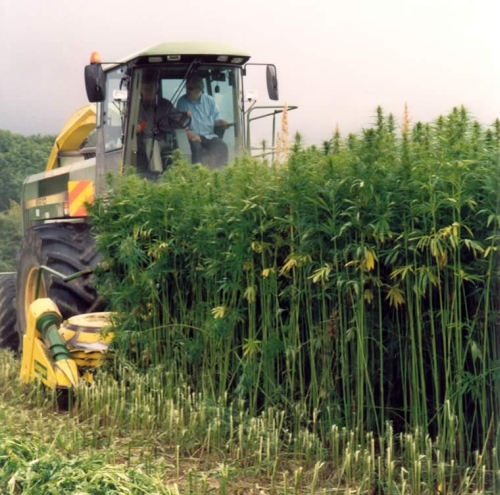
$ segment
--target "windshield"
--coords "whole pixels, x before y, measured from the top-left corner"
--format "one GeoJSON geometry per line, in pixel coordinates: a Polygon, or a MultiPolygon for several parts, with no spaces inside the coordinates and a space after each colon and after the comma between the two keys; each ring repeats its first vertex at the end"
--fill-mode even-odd
{"type": "Polygon", "coordinates": [[[195,68],[185,65],[139,68],[134,72],[130,105],[130,118],[127,131],[128,141],[125,162],[143,172],[163,172],[172,162],[175,154],[179,154],[190,163],[201,163],[212,168],[222,166],[232,161],[243,148],[242,123],[239,108],[240,84],[240,69],[233,67],[200,65],[195,68]]]}

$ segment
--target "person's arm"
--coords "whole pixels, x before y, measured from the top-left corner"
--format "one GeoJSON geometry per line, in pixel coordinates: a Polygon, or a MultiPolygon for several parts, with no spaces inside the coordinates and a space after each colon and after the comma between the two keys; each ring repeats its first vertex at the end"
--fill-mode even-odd
{"type": "Polygon", "coordinates": [[[188,129],[186,129],[186,132],[189,140],[196,142],[197,142],[201,141],[201,137],[188,129]]]}
{"type": "Polygon", "coordinates": [[[180,127],[184,129],[189,130],[188,120],[192,118],[192,115],[190,111],[188,110],[189,111],[182,112],[182,114],[178,122],[180,127]]]}
{"type": "Polygon", "coordinates": [[[143,111],[142,104],[141,105],[139,112],[139,116],[138,121],[136,127],[136,134],[140,135],[141,134],[146,130],[147,126],[147,122],[145,112],[143,111]]]}
{"type": "MultiPolygon", "coordinates": [[[[177,103],[177,111],[184,112],[187,116],[192,118],[192,115],[188,108],[187,104],[186,104],[184,99],[181,97],[177,103]]],[[[190,141],[201,141],[201,139],[199,135],[190,130],[188,126],[185,126],[186,132],[187,136],[190,141]]]]}
{"type": "Polygon", "coordinates": [[[188,111],[183,112],[175,107],[170,100],[163,98],[160,105],[161,115],[162,119],[167,118],[169,127],[174,127],[177,125],[182,128],[186,128],[186,123],[188,119],[191,115],[188,111]]]}

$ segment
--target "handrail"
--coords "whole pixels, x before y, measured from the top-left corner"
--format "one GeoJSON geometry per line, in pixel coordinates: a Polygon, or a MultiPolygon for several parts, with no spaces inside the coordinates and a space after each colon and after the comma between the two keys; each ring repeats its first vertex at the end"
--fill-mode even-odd
{"type": "MultiPolygon", "coordinates": [[[[251,149],[251,141],[250,126],[250,122],[256,120],[270,116],[273,116],[273,120],[272,139],[271,147],[274,148],[275,144],[276,119],[276,115],[284,112],[285,106],[281,105],[275,106],[273,105],[268,106],[252,106],[247,112],[247,146],[250,151],[251,149]],[[265,114],[250,118],[251,113],[255,110],[269,110],[274,108],[274,111],[265,114]]],[[[297,109],[297,106],[286,106],[287,110],[291,111],[297,109]]]]}
{"type": "Polygon", "coordinates": [[[89,268],[84,270],[80,271],[68,276],[53,269],[44,265],[40,265],[38,269],[36,284],[35,293],[35,300],[38,299],[40,289],[42,274],[43,270],[44,271],[48,272],[60,278],[65,282],[68,282],[80,277],[86,275],[93,273],[93,270],[89,268]]]}

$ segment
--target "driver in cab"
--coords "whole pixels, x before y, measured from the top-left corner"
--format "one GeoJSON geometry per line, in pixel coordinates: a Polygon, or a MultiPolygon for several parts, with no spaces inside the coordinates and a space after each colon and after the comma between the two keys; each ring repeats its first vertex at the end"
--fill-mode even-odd
{"type": "Polygon", "coordinates": [[[221,138],[214,132],[217,127],[223,129],[228,127],[229,123],[225,120],[221,118],[220,112],[215,99],[211,96],[203,92],[203,79],[196,74],[188,78],[186,85],[186,94],[181,97],[177,104],[177,109],[181,112],[187,112],[191,117],[191,121],[188,127],[187,132],[192,154],[192,163],[201,163],[210,167],[227,165],[228,161],[228,150],[227,146],[221,138]]]}
{"type": "Polygon", "coordinates": [[[185,128],[189,115],[187,112],[181,115],[170,101],[164,98],[157,97],[157,81],[156,74],[144,73],[141,89],[141,99],[139,116],[139,120],[137,126],[137,133],[145,136],[151,136],[158,132],[167,132],[179,127],[185,128]]]}
{"type": "Polygon", "coordinates": [[[139,138],[139,151],[140,159],[146,166],[149,170],[159,172],[163,171],[163,165],[162,154],[171,150],[171,143],[169,143],[167,134],[172,132],[175,128],[187,128],[191,115],[187,112],[182,113],[178,112],[170,101],[164,98],[159,97],[157,93],[158,83],[157,73],[146,73],[143,76],[141,88],[141,97],[138,122],[136,128],[137,135],[139,138]]]}

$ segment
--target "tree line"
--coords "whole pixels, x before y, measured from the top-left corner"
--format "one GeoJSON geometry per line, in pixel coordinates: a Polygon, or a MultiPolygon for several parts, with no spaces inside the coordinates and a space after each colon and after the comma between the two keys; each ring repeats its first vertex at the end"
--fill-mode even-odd
{"type": "Polygon", "coordinates": [[[0,272],[14,270],[16,257],[21,237],[21,220],[20,197],[22,184],[26,177],[33,174],[44,170],[48,158],[55,139],[54,135],[38,135],[26,136],[5,130],[0,130],[0,235],[3,241],[0,245],[0,272]]]}

